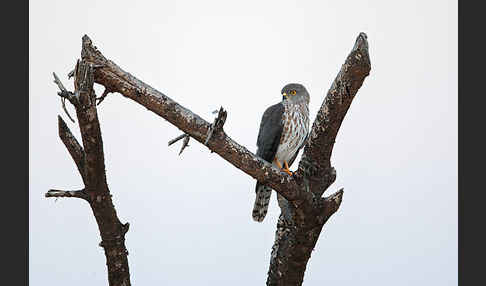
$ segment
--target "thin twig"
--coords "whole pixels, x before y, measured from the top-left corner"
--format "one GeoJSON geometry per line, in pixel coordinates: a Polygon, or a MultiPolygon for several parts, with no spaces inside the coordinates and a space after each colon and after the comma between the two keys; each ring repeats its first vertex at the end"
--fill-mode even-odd
{"type": "Polygon", "coordinates": [[[67,110],[65,103],[65,98],[68,98],[72,103],[72,99],[70,97],[72,96],[70,92],[66,89],[54,71],[53,73],[54,79],[54,83],[56,83],[56,84],[61,91],[61,92],[57,94],[62,97],[61,98],[62,107],[64,111],[70,120],[74,123],[75,123],[74,119],[71,116],[67,110]]]}
{"type": "Polygon", "coordinates": [[[68,117],[71,121],[73,123],[75,123],[75,121],[70,115],[66,108],[65,102],[65,98],[63,97],[61,97],[62,107],[64,111],[68,117]]]}
{"type": "Polygon", "coordinates": [[[190,135],[184,133],[184,134],[181,135],[173,139],[168,142],[168,146],[170,146],[180,140],[190,135]]]}
{"type": "Polygon", "coordinates": [[[111,91],[107,88],[105,88],[105,89],[101,96],[97,98],[96,99],[97,102],[98,100],[97,105],[98,105],[102,102],[111,91]]]}
{"type": "Polygon", "coordinates": [[[190,138],[190,136],[186,136],[184,139],[181,149],[178,155],[182,155],[181,154],[184,150],[184,149],[190,145],[188,145],[190,138]]]}
{"type": "Polygon", "coordinates": [[[168,142],[168,146],[172,145],[173,144],[182,139],[184,139],[181,149],[179,153],[180,156],[182,152],[183,152],[185,148],[189,146],[188,144],[190,139],[190,135],[189,135],[185,133],[173,139],[168,142]]]}
{"type": "Polygon", "coordinates": [[[55,73],[54,71],[53,73],[54,79],[54,83],[56,83],[59,88],[62,92],[67,92],[67,90],[62,83],[58,77],[55,73]]]}

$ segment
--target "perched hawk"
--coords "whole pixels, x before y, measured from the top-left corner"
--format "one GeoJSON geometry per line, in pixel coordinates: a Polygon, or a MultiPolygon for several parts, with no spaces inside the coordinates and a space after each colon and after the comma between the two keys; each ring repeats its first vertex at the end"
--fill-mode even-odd
{"type": "MultiPolygon", "coordinates": [[[[300,84],[293,83],[287,85],[282,89],[281,93],[283,97],[281,102],[267,108],[262,117],[257,142],[257,150],[256,155],[269,162],[288,174],[293,175],[289,168],[295,159],[300,149],[304,146],[309,130],[309,111],[308,106],[310,97],[304,86],[300,84]]],[[[255,189],[256,197],[252,214],[254,220],[258,222],[262,222],[267,212],[272,189],[258,182],[255,189]]]]}

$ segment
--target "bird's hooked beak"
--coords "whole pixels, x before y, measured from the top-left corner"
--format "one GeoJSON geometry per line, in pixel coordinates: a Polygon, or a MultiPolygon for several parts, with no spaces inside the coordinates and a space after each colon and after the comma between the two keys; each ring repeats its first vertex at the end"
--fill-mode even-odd
{"type": "Polygon", "coordinates": [[[287,100],[288,96],[286,92],[283,92],[282,94],[287,100]]]}

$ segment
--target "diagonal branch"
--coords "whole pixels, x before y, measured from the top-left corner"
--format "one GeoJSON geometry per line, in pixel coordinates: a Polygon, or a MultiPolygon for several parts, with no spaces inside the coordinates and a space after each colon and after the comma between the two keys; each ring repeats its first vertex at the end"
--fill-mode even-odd
{"type": "MultiPolygon", "coordinates": [[[[269,163],[263,160],[233,140],[220,128],[212,128],[213,124],[218,124],[222,126],[223,120],[211,124],[164,94],[160,92],[123,70],[112,61],[107,59],[93,46],[90,38],[86,34],[82,40],[82,59],[88,62],[102,67],[95,70],[95,82],[101,84],[113,92],[117,92],[135,101],[168,121],[196,140],[205,145],[211,150],[239,169],[261,182],[271,187],[289,201],[303,201],[309,199],[309,194],[301,191],[295,179],[287,175],[283,174],[269,163]]],[[[226,113],[217,116],[226,119],[226,113]]]]}

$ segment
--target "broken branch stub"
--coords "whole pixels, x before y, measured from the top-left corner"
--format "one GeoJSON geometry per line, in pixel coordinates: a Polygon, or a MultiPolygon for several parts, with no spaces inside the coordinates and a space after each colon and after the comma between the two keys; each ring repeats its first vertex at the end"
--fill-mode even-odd
{"type": "Polygon", "coordinates": [[[206,141],[205,139],[204,145],[208,146],[207,145],[212,136],[215,131],[222,131],[225,121],[226,121],[227,113],[223,108],[224,107],[220,107],[218,114],[218,115],[210,126],[208,130],[208,132],[206,136],[206,141]]]}

